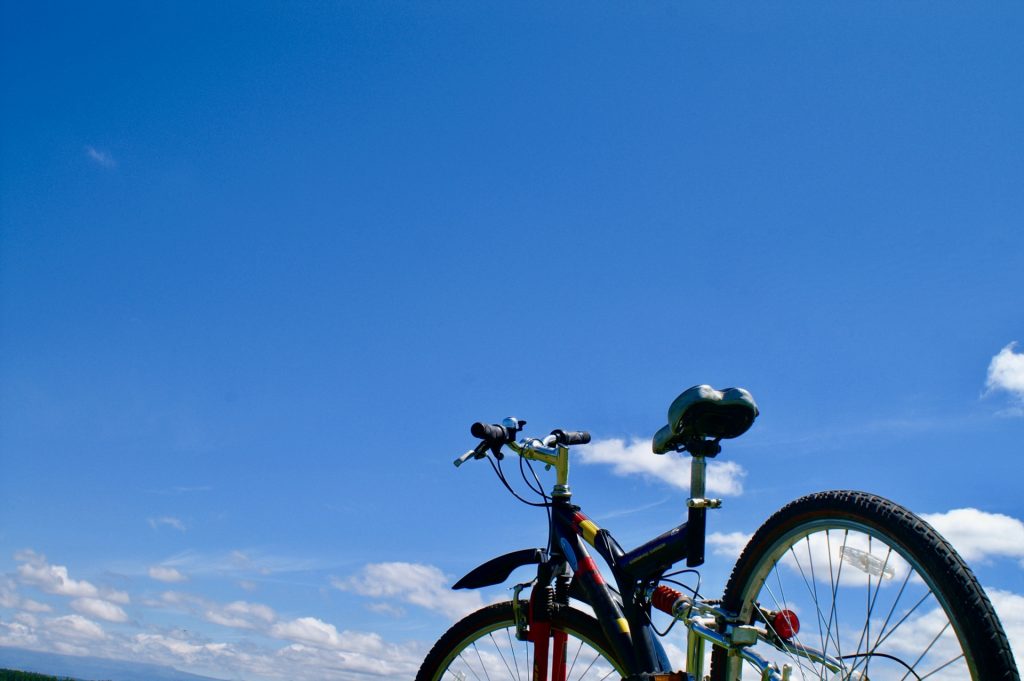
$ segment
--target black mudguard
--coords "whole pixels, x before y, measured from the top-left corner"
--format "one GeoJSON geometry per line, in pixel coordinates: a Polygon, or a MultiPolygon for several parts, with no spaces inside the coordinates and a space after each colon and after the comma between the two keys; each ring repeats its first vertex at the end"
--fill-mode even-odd
{"type": "Polygon", "coordinates": [[[541,549],[526,549],[516,551],[494,558],[475,568],[452,586],[453,589],[475,589],[502,583],[507,580],[513,570],[524,565],[541,563],[547,559],[545,551],[541,549]]]}

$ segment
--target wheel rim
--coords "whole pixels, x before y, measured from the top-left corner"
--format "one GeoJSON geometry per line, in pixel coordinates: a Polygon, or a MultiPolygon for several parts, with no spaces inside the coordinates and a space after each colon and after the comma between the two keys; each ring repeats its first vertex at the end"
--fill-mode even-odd
{"type": "MultiPolygon", "coordinates": [[[[458,644],[442,663],[433,681],[496,681],[503,680],[528,681],[532,678],[533,646],[531,642],[517,640],[514,622],[510,620],[491,625],[478,630],[458,644]]],[[[616,681],[626,673],[612,660],[611,656],[589,638],[578,632],[565,628],[568,637],[566,656],[567,681],[616,681]]]]}
{"type": "MultiPolygon", "coordinates": [[[[975,661],[970,658],[961,624],[951,616],[952,606],[912,554],[894,538],[872,526],[852,520],[829,518],[800,524],[777,539],[753,569],[741,598],[741,620],[765,619],[753,604],[758,602],[762,611],[794,610],[800,620],[800,630],[789,642],[824,652],[841,666],[837,672],[761,640],[752,650],[772,662],[791,665],[793,681],[960,681],[977,678],[975,661]]],[[[732,662],[729,678],[740,678],[738,662],[732,662]]],[[[757,625],[773,633],[773,625],[758,620],[757,625]]],[[[748,663],[745,679],[753,677],[754,667],[748,663]]]]}

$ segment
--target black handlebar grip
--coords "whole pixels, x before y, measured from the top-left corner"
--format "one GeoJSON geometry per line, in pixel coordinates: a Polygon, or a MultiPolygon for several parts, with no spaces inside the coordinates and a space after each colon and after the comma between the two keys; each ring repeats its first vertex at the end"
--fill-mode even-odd
{"type": "Polygon", "coordinates": [[[495,424],[486,424],[481,422],[477,422],[471,425],[471,434],[475,437],[490,442],[499,442],[503,443],[507,441],[508,437],[507,431],[503,426],[495,424]]]}
{"type": "Polygon", "coordinates": [[[585,431],[564,431],[560,429],[555,429],[551,434],[555,436],[558,443],[565,445],[575,445],[588,444],[591,440],[591,436],[589,432],[585,431]]]}

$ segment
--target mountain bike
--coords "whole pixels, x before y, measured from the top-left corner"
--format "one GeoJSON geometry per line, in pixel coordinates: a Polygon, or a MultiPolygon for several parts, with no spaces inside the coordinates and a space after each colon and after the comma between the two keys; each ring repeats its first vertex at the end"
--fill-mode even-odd
{"type": "Polygon", "coordinates": [[[416,681],[466,680],[567,681],[594,679],[634,681],[812,681],[1020,681],[1007,638],[986,594],[952,546],[924,521],[896,503],[861,491],[827,491],[803,497],[782,507],[755,532],[740,555],[720,599],[708,599],[700,592],[698,567],[704,563],[707,512],[723,504],[706,496],[707,461],[720,454],[722,441],[738,437],[749,429],[760,412],[750,393],[738,387],[719,391],[705,385],[686,390],[670,404],[668,423],[653,437],[653,453],[686,452],[691,456],[691,481],[686,522],[627,552],[606,529],[600,528],[573,502],[569,481],[569,447],[589,443],[589,433],[558,430],[543,438],[517,438],[526,422],[510,417],[498,424],[474,423],[470,433],[481,442],[454,462],[487,459],[502,483],[519,501],[547,509],[549,538],[543,547],[518,550],[488,561],[463,576],[452,588],[473,589],[504,583],[519,566],[536,565],[536,578],[513,587],[512,599],[484,607],[453,625],[428,652],[416,681]],[[686,629],[685,670],[674,670],[660,639],[677,622],[686,629]],[[520,475],[540,501],[525,499],[510,484],[502,467],[505,447],[518,456],[520,475]],[[543,489],[532,461],[554,469],[555,483],[549,494],[543,489]],[[608,566],[612,580],[606,580],[589,551],[593,550],[608,566]],[[667,615],[668,626],[660,630],[653,619],[655,610],[667,615]]]}

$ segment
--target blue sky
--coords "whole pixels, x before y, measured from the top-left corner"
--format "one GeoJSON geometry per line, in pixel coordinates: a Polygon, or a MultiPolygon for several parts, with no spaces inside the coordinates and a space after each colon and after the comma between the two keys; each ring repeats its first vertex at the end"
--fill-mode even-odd
{"type": "Polygon", "coordinates": [[[1,3],[0,23],[0,645],[156,662],[224,678],[267,679],[375,674],[409,678],[427,648],[458,614],[504,593],[452,594],[444,586],[491,555],[544,542],[543,515],[510,499],[484,465],[453,469],[450,460],[470,446],[468,424],[515,414],[541,435],[554,427],[589,429],[598,441],[572,468],[577,502],[628,546],[681,522],[686,493],[645,449],[675,395],[694,383],[747,386],[762,406],[759,423],[720,457],[726,507],[709,520],[718,543],[703,577],[709,592],[721,587],[736,543],[785,501],[815,490],[852,487],[881,493],[927,515],[967,555],[994,599],[1018,651],[1024,650],[1024,511],[1020,483],[1024,404],[1024,273],[1023,7],[1012,3],[621,4],[617,3],[1,3]]]}

